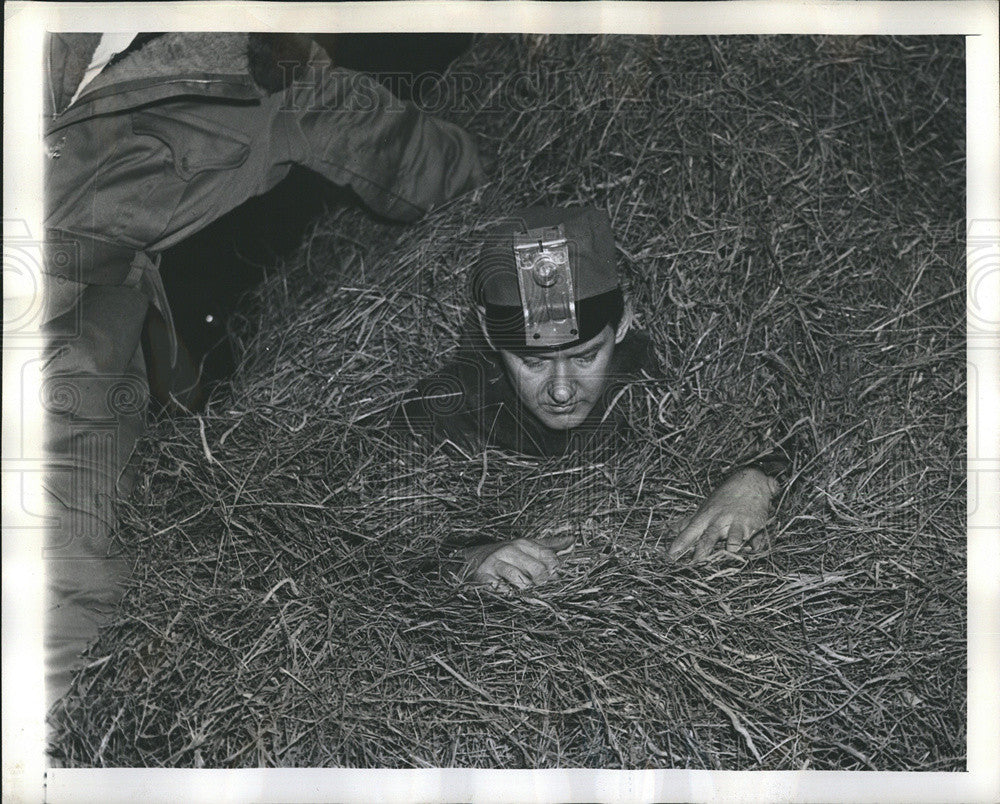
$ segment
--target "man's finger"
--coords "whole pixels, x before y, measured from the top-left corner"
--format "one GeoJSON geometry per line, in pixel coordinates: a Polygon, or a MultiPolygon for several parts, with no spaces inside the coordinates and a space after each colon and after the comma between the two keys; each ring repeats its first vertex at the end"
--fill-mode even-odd
{"type": "Polygon", "coordinates": [[[748,538],[748,530],[746,524],[742,522],[735,522],[728,528],[726,550],[730,552],[738,552],[748,538]]]}
{"type": "Polygon", "coordinates": [[[531,586],[531,581],[518,567],[503,561],[497,563],[496,572],[498,576],[517,589],[524,589],[531,586]]]}
{"type": "MultiPolygon", "coordinates": [[[[518,555],[522,556],[526,559],[536,560],[544,564],[547,573],[551,573],[554,569],[558,562],[558,559],[553,551],[528,540],[519,540],[516,544],[519,551],[518,555]]],[[[513,560],[510,556],[507,560],[513,560]]]]}
{"type": "Polygon", "coordinates": [[[697,544],[693,558],[694,563],[698,563],[705,560],[713,550],[716,544],[724,535],[724,529],[714,522],[705,529],[703,534],[697,544]]]}
{"type": "Polygon", "coordinates": [[[547,562],[537,560],[523,551],[513,556],[509,555],[504,557],[502,561],[517,568],[535,583],[539,583],[547,579],[552,569],[547,562]]]}
{"type": "Polygon", "coordinates": [[[676,559],[689,551],[695,544],[702,535],[708,522],[707,518],[703,518],[695,516],[679,533],[668,551],[668,558],[672,559],[676,559]]]}
{"type": "Polygon", "coordinates": [[[573,532],[572,533],[556,534],[539,538],[532,541],[541,546],[557,553],[569,549],[575,544],[576,536],[573,532]]]}

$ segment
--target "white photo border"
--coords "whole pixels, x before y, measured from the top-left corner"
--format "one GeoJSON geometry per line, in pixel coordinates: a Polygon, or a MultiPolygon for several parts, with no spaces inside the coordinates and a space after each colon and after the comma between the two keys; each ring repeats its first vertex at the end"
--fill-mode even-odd
{"type": "Polygon", "coordinates": [[[460,0],[355,3],[209,2],[146,3],[64,3],[14,2],[5,4],[4,107],[4,318],[32,293],[32,278],[7,276],[7,241],[41,232],[41,43],[44,30],[291,30],[305,32],[496,31],[554,33],[729,34],[783,33],[967,35],[968,254],[969,478],[980,504],[970,511],[968,551],[969,660],[967,773],[775,772],[549,770],[545,771],[282,769],[232,771],[143,769],[97,770],[47,768],[44,753],[41,628],[42,565],[39,539],[32,539],[19,510],[38,500],[38,468],[10,456],[7,437],[17,428],[19,439],[37,439],[41,423],[29,416],[26,424],[17,401],[25,390],[21,369],[38,351],[31,338],[4,343],[3,578],[3,784],[5,801],[303,801],[850,801],[1000,801],[1000,453],[998,370],[1000,314],[1000,107],[997,2],[679,2],[468,2],[460,0]],[[986,247],[987,260],[973,264],[973,249],[986,247]]]}

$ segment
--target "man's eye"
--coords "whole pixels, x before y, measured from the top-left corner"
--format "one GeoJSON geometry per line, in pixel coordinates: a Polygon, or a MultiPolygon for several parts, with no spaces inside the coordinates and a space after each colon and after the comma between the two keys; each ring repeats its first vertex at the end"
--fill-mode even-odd
{"type": "Polygon", "coordinates": [[[528,369],[535,370],[539,369],[543,365],[543,361],[533,358],[525,358],[521,360],[528,369]]]}
{"type": "Polygon", "coordinates": [[[596,353],[592,353],[585,355],[579,356],[573,359],[579,364],[582,365],[588,365],[594,362],[596,358],[596,353]]]}

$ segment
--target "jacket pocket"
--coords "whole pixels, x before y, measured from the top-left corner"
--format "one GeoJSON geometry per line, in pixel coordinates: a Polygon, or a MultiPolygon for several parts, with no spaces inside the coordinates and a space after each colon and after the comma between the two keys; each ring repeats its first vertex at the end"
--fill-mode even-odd
{"type": "Polygon", "coordinates": [[[155,108],[132,112],[132,130],[134,134],[151,136],[163,142],[170,150],[175,171],[186,182],[202,171],[232,169],[240,166],[246,161],[250,150],[250,139],[247,135],[222,127],[215,121],[184,113],[160,111],[155,108]]]}

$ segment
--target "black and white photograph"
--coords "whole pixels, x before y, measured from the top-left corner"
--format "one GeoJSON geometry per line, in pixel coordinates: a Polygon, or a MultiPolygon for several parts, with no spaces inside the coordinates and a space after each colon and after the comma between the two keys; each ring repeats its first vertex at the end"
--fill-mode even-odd
{"type": "Polygon", "coordinates": [[[890,4],[730,3],[312,3],[298,16],[269,4],[204,4],[205,12],[121,3],[107,17],[74,4],[16,3],[5,11],[29,41],[20,84],[5,55],[5,121],[19,97],[37,97],[37,112],[5,127],[4,310],[4,746],[34,740],[41,755],[4,775],[14,800],[131,800],[103,779],[133,779],[148,800],[228,800],[199,773],[218,768],[236,786],[258,771],[329,770],[313,787],[228,787],[232,800],[424,801],[995,800],[998,703],[996,370],[999,266],[995,3],[890,4]]]}

